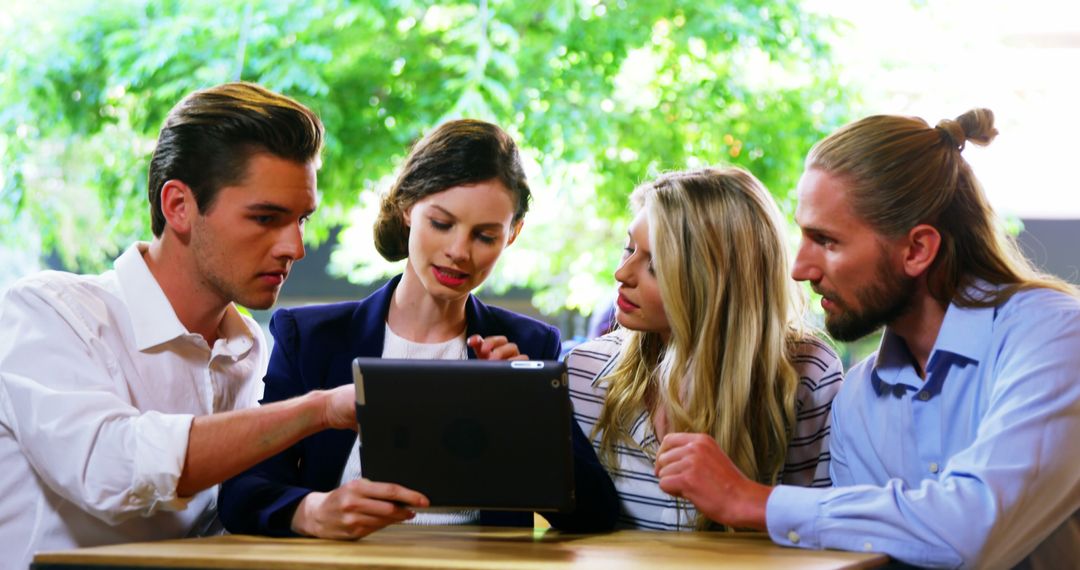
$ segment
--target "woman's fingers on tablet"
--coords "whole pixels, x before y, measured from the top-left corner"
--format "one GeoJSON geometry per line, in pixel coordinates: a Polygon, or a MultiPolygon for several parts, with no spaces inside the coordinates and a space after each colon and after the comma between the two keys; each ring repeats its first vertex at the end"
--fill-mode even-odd
{"type": "Polygon", "coordinates": [[[415,517],[415,512],[401,504],[383,500],[366,498],[361,498],[350,503],[345,511],[345,516],[360,516],[367,517],[371,520],[386,520],[386,524],[400,522],[415,517]]]}
{"type": "Polygon", "coordinates": [[[526,355],[521,354],[518,346],[514,343],[505,342],[507,341],[503,337],[503,343],[491,350],[489,357],[490,359],[505,360],[518,360],[529,359],[526,355]]]}
{"type": "Polygon", "coordinates": [[[292,523],[293,530],[303,535],[335,539],[358,539],[386,526],[413,518],[415,514],[410,507],[427,506],[428,500],[422,495],[398,485],[372,482],[362,479],[349,482],[328,493],[312,492],[303,499],[295,512],[292,523]]]}
{"type": "Polygon", "coordinates": [[[474,335],[473,339],[475,339],[472,345],[474,351],[479,359],[492,359],[492,350],[502,344],[505,344],[507,340],[505,336],[491,336],[483,338],[478,335],[474,335]]]}
{"type": "Polygon", "coordinates": [[[468,345],[473,349],[479,359],[504,360],[522,360],[520,350],[516,344],[509,342],[506,336],[500,335],[495,335],[484,338],[478,335],[474,335],[467,340],[468,345]]]}
{"type": "Polygon", "coordinates": [[[365,479],[354,481],[362,491],[363,495],[369,498],[387,501],[405,507],[421,508],[429,506],[430,502],[425,496],[418,492],[393,483],[375,482],[365,479]]]}
{"type": "Polygon", "coordinates": [[[478,353],[483,342],[483,337],[477,334],[475,334],[467,338],[467,345],[478,353]]]}

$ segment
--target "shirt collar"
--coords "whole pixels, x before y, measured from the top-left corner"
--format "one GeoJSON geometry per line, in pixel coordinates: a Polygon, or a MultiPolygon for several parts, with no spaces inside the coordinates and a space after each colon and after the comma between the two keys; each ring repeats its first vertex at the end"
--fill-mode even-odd
{"type": "Polygon", "coordinates": [[[255,335],[262,332],[256,333],[250,325],[248,320],[244,319],[234,304],[230,303],[227,307],[225,315],[219,328],[220,338],[214,348],[214,353],[222,353],[237,359],[244,358],[255,345],[255,335]]]}
{"type": "Polygon", "coordinates": [[[993,307],[960,307],[953,303],[948,308],[929,358],[928,368],[933,368],[936,360],[947,354],[959,356],[975,362],[979,361],[983,355],[988,340],[992,333],[995,310],[993,307]]]}
{"type": "Polygon", "coordinates": [[[113,264],[130,316],[134,332],[136,348],[141,352],[190,333],[179,320],[164,292],[150,271],[143,257],[150,244],[138,242],[128,248],[113,264]]]}
{"type": "MultiPolygon", "coordinates": [[[[933,370],[941,363],[957,357],[978,363],[983,356],[988,339],[992,333],[995,311],[994,307],[960,307],[953,302],[949,305],[928,360],[926,369],[933,370]]],[[[918,377],[912,365],[912,358],[905,342],[890,329],[886,327],[878,352],[874,367],[873,381],[875,389],[880,393],[901,384],[917,389],[923,386],[922,379],[918,377]]]]}
{"type": "MultiPolygon", "coordinates": [[[[179,338],[192,335],[180,321],[161,287],[151,272],[143,257],[149,246],[147,242],[136,242],[114,261],[114,269],[125,301],[128,307],[135,338],[136,348],[141,352],[179,338]]],[[[234,305],[229,304],[219,329],[221,338],[217,344],[221,351],[241,359],[255,345],[254,333],[234,305]]]]}

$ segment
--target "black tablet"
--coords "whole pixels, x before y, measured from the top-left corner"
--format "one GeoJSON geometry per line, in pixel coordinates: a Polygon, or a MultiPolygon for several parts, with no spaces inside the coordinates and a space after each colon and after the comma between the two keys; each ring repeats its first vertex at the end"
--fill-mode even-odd
{"type": "Polygon", "coordinates": [[[575,503],[571,435],[571,410],[565,364],[557,361],[411,360],[356,358],[353,362],[362,474],[369,480],[397,483],[425,494],[433,507],[503,510],[570,511],[575,503]]]}

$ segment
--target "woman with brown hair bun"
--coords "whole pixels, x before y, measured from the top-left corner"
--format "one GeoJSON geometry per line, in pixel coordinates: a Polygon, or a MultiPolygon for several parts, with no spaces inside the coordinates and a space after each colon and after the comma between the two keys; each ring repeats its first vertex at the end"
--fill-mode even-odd
{"type": "MultiPolygon", "coordinates": [[[[407,259],[404,272],[362,301],[279,310],[269,325],[276,341],[265,381],[265,403],[352,382],[350,362],[356,356],[419,359],[557,359],[560,351],[560,334],[555,328],[525,316],[482,303],[470,293],[488,277],[505,248],[512,244],[521,230],[530,195],[515,142],[496,125],[476,120],[455,120],[442,125],[415,144],[390,192],[384,198],[374,230],[376,248],[388,261],[407,259]]],[[[462,511],[417,513],[412,509],[429,506],[425,496],[392,483],[374,483],[362,477],[355,431],[329,431],[311,436],[223,485],[221,515],[229,531],[280,536],[300,535],[353,540],[393,523],[409,521],[420,524],[467,524],[532,526],[531,512],[462,511]]],[[[568,515],[549,517],[555,526],[577,530],[604,530],[613,524],[615,492],[582,432],[575,426],[575,455],[578,510],[568,515]]]]}

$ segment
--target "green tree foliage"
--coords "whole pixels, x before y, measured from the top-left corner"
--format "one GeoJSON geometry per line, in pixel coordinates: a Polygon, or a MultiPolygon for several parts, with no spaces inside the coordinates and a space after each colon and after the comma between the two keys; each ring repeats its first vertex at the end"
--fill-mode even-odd
{"type": "Polygon", "coordinates": [[[379,190],[386,187],[410,144],[444,119],[466,116],[488,119],[508,129],[522,145],[535,195],[523,235],[502,260],[490,287],[531,286],[538,306],[551,311],[564,306],[586,310],[609,292],[629,216],[626,198],[634,186],[660,171],[722,163],[746,166],[767,184],[785,210],[805,152],[815,140],[847,118],[847,99],[831,67],[825,38],[833,24],[802,11],[796,0],[674,0],[666,2],[579,0],[484,0],[433,2],[414,0],[309,0],[41,1],[11,6],[0,15],[0,170],[0,241],[57,253],[70,268],[98,269],[131,240],[147,237],[146,168],[159,126],[169,108],[190,90],[230,80],[247,79],[288,94],[312,106],[324,119],[329,134],[320,177],[322,204],[307,237],[317,244],[334,227],[344,225],[331,270],[367,282],[396,269],[377,258],[369,233],[379,190]]]}

